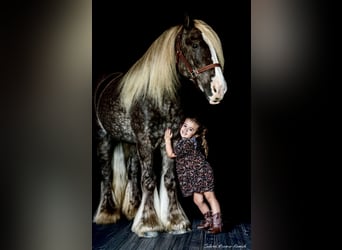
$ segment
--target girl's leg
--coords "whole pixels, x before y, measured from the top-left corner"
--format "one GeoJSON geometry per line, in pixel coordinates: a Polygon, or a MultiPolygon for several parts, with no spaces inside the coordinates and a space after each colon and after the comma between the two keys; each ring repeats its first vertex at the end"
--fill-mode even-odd
{"type": "Polygon", "coordinates": [[[201,212],[203,214],[207,213],[209,211],[209,207],[208,206],[204,200],[204,198],[203,194],[199,193],[194,193],[193,196],[193,200],[194,202],[197,206],[201,212]]]}
{"type": "Polygon", "coordinates": [[[208,230],[208,232],[214,234],[222,232],[222,222],[220,206],[218,200],[217,200],[215,195],[214,192],[205,192],[204,195],[208,202],[212,210],[212,225],[208,230]]]}
{"type": "Polygon", "coordinates": [[[212,214],[219,213],[221,212],[220,207],[220,205],[216,197],[214,192],[206,192],[205,191],[204,196],[208,202],[212,211],[212,214]]]}
{"type": "Polygon", "coordinates": [[[205,203],[203,194],[199,193],[194,193],[193,198],[194,202],[197,206],[203,215],[204,216],[204,220],[197,226],[197,229],[207,229],[211,227],[212,225],[212,220],[211,213],[207,204],[205,203]]]}

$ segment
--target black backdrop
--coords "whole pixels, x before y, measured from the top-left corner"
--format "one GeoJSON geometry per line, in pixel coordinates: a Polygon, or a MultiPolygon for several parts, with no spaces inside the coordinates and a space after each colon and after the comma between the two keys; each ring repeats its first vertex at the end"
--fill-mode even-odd
{"type": "MultiPolygon", "coordinates": [[[[204,97],[202,103],[191,106],[203,116],[209,129],[209,159],[215,172],[216,184],[216,194],[221,206],[222,211],[226,219],[239,222],[243,221],[250,222],[251,203],[250,154],[250,112],[251,42],[250,36],[251,28],[250,1],[242,1],[226,2],[223,7],[219,2],[210,1],[206,3],[192,2],[188,4],[173,2],[160,2],[160,4],[149,4],[145,2],[138,5],[130,2],[104,1],[93,1],[93,37],[92,42],[93,84],[105,74],[119,71],[124,72],[136,61],[140,58],[154,40],[164,31],[170,27],[182,23],[185,12],[194,18],[203,20],[215,30],[221,39],[225,58],[225,69],[224,73],[228,86],[228,91],[224,100],[221,104],[214,106],[207,104],[204,97]]],[[[93,213],[97,207],[100,192],[98,171],[94,148],[93,167],[93,213]]],[[[188,214],[198,215],[197,208],[193,205],[191,200],[182,200],[185,209],[188,214]]]]}

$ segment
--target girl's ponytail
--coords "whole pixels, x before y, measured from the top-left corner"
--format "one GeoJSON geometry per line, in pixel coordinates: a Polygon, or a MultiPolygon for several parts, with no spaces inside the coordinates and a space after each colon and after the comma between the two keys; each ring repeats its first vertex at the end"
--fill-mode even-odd
{"type": "Polygon", "coordinates": [[[204,151],[204,154],[207,159],[208,157],[208,149],[209,151],[208,144],[206,138],[207,130],[208,132],[207,127],[206,129],[203,125],[202,127],[202,131],[200,135],[201,139],[201,145],[204,151]]]}

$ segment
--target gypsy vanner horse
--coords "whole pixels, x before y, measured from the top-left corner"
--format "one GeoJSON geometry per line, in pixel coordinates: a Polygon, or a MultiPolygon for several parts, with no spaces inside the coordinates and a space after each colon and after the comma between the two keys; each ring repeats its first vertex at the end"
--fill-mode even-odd
{"type": "MultiPolygon", "coordinates": [[[[166,156],[164,140],[164,132],[166,128],[172,128],[176,137],[183,118],[183,113],[180,95],[182,79],[186,79],[187,83],[192,82],[204,95],[210,104],[220,104],[227,90],[227,85],[223,75],[224,59],[221,42],[217,34],[208,24],[201,20],[186,17],[183,24],[172,27],[162,33],[151,45],[142,57],[125,73],[114,73],[99,81],[94,90],[94,109],[97,132],[97,159],[99,163],[101,174],[101,191],[99,204],[93,218],[93,222],[97,224],[115,223],[123,216],[130,220],[134,219],[131,230],[141,237],[156,237],[159,231],[180,234],[190,230],[191,225],[177,197],[177,184],[174,171],[174,160],[166,156]],[[161,167],[156,168],[154,158],[155,150],[160,150],[160,161],[161,167]],[[156,169],[161,169],[156,175],[156,169]]],[[[196,102],[195,97],[190,95],[192,102],[196,102]]]]}

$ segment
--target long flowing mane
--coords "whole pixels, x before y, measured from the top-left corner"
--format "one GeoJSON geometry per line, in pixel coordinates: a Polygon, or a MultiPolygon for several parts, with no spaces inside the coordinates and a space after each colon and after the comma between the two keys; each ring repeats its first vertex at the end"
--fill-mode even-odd
{"type": "MultiPolygon", "coordinates": [[[[157,107],[161,107],[165,96],[169,98],[175,98],[177,89],[179,84],[179,79],[177,75],[176,64],[175,42],[178,32],[182,29],[183,25],[179,25],[170,28],[162,33],[152,44],[145,53],[128,71],[123,77],[119,84],[121,105],[128,111],[135,102],[143,98],[147,98],[153,102],[157,107]]],[[[215,31],[211,27],[201,20],[194,20],[194,24],[204,35],[215,50],[217,54],[218,60],[222,68],[224,67],[224,58],[221,43],[219,38],[215,31]]]]}

